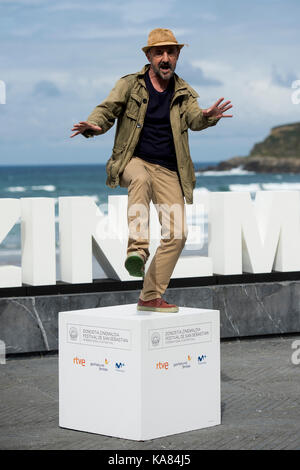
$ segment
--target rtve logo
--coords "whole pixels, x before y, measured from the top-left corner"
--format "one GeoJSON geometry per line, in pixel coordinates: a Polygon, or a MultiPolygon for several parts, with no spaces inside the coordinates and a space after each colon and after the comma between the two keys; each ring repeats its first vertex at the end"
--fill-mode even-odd
{"type": "Polygon", "coordinates": [[[163,369],[168,370],[169,366],[169,365],[168,361],[164,362],[158,362],[156,365],[156,369],[162,370],[163,369]]]}
{"type": "Polygon", "coordinates": [[[86,365],[85,363],[85,359],[81,359],[77,357],[74,357],[73,360],[73,364],[78,365],[84,366],[86,365]]]}

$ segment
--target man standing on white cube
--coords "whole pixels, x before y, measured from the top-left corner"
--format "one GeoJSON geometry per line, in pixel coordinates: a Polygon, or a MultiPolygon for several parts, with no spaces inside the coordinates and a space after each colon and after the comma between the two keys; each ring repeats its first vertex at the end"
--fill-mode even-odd
{"type": "Polygon", "coordinates": [[[200,109],[197,100],[198,94],[182,79],[174,72],[180,52],[184,44],[179,44],[171,30],[158,28],[150,32],[147,46],[142,48],[149,62],[141,71],[121,78],[104,101],[95,108],[86,121],[74,125],[72,137],[81,134],[88,138],[108,132],[117,118],[117,127],[112,155],[106,164],[107,178],[106,184],[113,189],[118,185],[128,188],[128,218],[129,236],[125,266],[131,276],[144,278],[143,286],[137,306],[138,310],[147,310],[165,312],[177,312],[179,307],[167,303],[162,297],[167,288],[173,271],[187,239],[187,229],[185,203],[193,204],[193,191],[196,181],[193,163],[190,156],[188,140],[188,129],[197,131],[215,125],[220,118],[233,116],[222,114],[232,107],[229,100],[223,103],[224,98],[220,98],[215,104],[207,109],[200,109]],[[161,226],[161,242],[145,275],[145,265],[149,257],[149,207],[152,199],[158,213],[161,226]]]}

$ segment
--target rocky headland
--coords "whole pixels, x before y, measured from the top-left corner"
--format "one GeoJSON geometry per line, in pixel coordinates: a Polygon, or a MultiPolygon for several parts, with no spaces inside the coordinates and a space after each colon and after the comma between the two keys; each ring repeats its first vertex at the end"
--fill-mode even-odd
{"type": "Polygon", "coordinates": [[[261,142],[255,144],[250,152],[248,156],[237,156],[221,162],[219,164],[210,166],[205,168],[197,169],[197,172],[210,171],[208,170],[221,171],[227,171],[236,168],[242,168],[243,170],[252,171],[259,173],[300,173],[300,122],[288,124],[277,126],[272,128],[270,134],[261,142]]]}

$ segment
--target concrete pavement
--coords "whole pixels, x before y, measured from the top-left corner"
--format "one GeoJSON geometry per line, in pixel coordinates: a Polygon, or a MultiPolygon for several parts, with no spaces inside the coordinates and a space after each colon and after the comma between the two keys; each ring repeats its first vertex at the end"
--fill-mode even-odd
{"type": "Polygon", "coordinates": [[[222,424],[215,427],[175,435],[144,442],[138,442],[58,428],[58,354],[15,357],[8,357],[5,364],[0,365],[0,449],[39,450],[105,450],[182,450],[205,449],[221,450],[238,449],[243,450],[278,449],[300,450],[300,364],[296,364],[300,358],[300,334],[247,339],[221,340],[221,362],[222,424]]]}

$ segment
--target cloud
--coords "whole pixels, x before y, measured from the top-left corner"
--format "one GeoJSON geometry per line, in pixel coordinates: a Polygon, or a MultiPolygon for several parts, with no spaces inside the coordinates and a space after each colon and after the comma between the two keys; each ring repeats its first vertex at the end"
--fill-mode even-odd
{"type": "MultiPolygon", "coordinates": [[[[234,118],[223,120],[214,128],[199,134],[191,132],[191,139],[205,152],[205,141],[214,142],[214,147],[236,155],[234,139],[228,145],[228,137],[250,136],[254,142],[272,126],[299,119],[299,107],[291,103],[292,81],[299,78],[296,59],[297,55],[300,5],[296,0],[274,1],[271,11],[267,1],[254,0],[249,8],[237,0],[206,2],[171,0],[153,0],[151,4],[145,0],[100,0],[0,0],[1,70],[0,78],[7,84],[7,104],[1,108],[0,122],[6,141],[10,140],[12,147],[10,154],[13,162],[21,159],[19,150],[12,151],[16,142],[36,148],[37,140],[31,137],[36,135],[45,149],[53,140],[58,146],[68,141],[68,132],[73,122],[86,119],[91,110],[106,97],[115,82],[120,76],[140,70],[146,61],[141,49],[146,43],[148,33],[155,27],[169,27],[180,42],[189,43],[191,47],[183,49],[175,71],[200,94],[199,105],[206,109],[223,96],[232,101],[234,118]],[[16,140],[15,127],[21,129],[16,140]]],[[[88,144],[94,147],[113,140],[113,131],[88,144]]],[[[72,141],[73,149],[87,144],[80,141],[72,141]]],[[[83,151],[82,162],[87,157],[83,151]]],[[[62,157],[71,162],[71,157],[62,157]]],[[[245,155],[249,150],[245,144],[245,155]]]]}
{"type": "Polygon", "coordinates": [[[61,93],[57,87],[54,83],[48,80],[42,80],[38,82],[35,85],[33,92],[33,96],[40,96],[50,98],[56,97],[61,95],[61,93]]]}
{"type": "MultiPolygon", "coordinates": [[[[160,23],[162,20],[162,18],[167,18],[170,14],[172,10],[175,6],[175,0],[166,0],[162,2],[161,0],[153,0],[150,2],[143,2],[142,7],[140,0],[133,0],[129,2],[123,2],[120,6],[120,11],[124,22],[143,23],[159,19],[160,23]]],[[[163,26],[157,25],[160,27],[167,27],[162,25],[163,26]]]]}
{"type": "Polygon", "coordinates": [[[285,74],[279,73],[275,65],[273,65],[272,68],[272,83],[278,86],[287,88],[291,88],[293,81],[294,81],[300,78],[300,77],[295,74],[291,72],[289,72],[285,74]]]}
{"type": "Polygon", "coordinates": [[[76,28],[72,28],[72,30],[68,30],[59,32],[53,32],[53,37],[60,39],[74,39],[78,40],[109,39],[114,40],[116,39],[132,37],[145,35],[144,29],[140,28],[130,28],[122,29],[105,28],[91,27],[91,25],[88,29],[83,27],[76,28]]]}
{"type": "Polygon", "coordinates": [[[40,25],[27,25],[29,26],[15,28],[10,31],[11,36],[17,37],[28,38],[32,38],[33,35],[36,35],[42,32],[42,26],[40,25]]]}
{"type": "Polygon", "coordinates": [[[42,6],[43,0],[0,0],[0,4],[2,4],[12,6],[42,6]]]}
{"type": "Polygon", "coordinates": [[[176,71],[183,79],[192,84],[199,86],[221,86],[223,83],[219,80],[211,77],[205,76],[201,68],[193,65],[187,62],[178,62],[177,66],[176,71]]]}
{"type": "Polygon", "coordinates": [[[91,0],[87,2],[82,1],[78,2],[66,0],[67,1],[54,2],[46,7],[50,11],[67,11],[96,12],[101,12],[108,15],[113,15],[126,24],[131,23],[140,24],[167,17],[175,6],[176,0],[166,0],[162,3],[161,0],[154,0],[150,3],[146,2],[141,3],[141,0],[131,0],[125,2],[121,0],[94,2],[91,0]]]}

